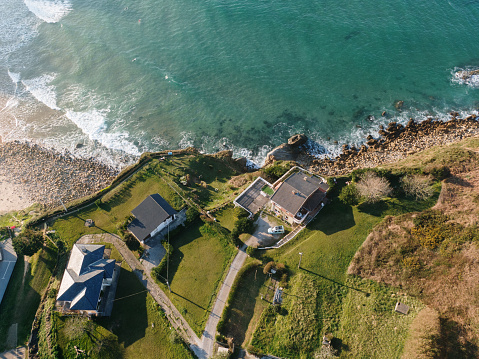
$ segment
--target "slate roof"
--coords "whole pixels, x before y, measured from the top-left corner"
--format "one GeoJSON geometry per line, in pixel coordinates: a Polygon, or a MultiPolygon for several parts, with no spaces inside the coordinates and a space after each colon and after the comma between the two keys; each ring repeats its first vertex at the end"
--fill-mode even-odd
{"type": "MultiPolygon", "coordinates": [[[[289,212],[294,215],[303,207],[310,196],[318,190],[324,195],[319,194],[311,197],[311,201],[314,197],[316,205],[323,199],[328,188],[328,185],[319,178],[314,176],[307,175],[301,172],[297,172],[287,178],[280,186],[271,198],[272,201],[289,212]]],[[[315,204],[310,201],[307,202],[310,207],[315,204]]]]}
{"type": "Polygon", "coordinates": [[[138,240],[143,240],[162,223],[171,216],[177,213],[168,203],[165,199],[158,194],[153,194],[149,196],[132,211],[132,213],[136,218],[128,226],[128,230],[132,232],[138,240]]]}
{"type": "Polygon", "coordinates": [[[108,279],[112,278],[115,265],[115,259],[103,259],[104,245],[96,245],[74,244],[71,254],[69,262],[65,271],[56,300],[70,302],[70,310],[96,310],[97,305],[101,290],[103,279],[108,279]]]}

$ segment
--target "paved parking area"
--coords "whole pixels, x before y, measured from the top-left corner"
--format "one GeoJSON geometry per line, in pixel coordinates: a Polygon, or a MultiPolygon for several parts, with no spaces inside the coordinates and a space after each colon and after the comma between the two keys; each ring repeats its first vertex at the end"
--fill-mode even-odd
{"type": "Polygon", "coordinates": [[[268,183],[259,176],[242,194],[235,199],[235,203],[246,209],[254,214],[258,212],[269,200],[269,198],[262,195],[260,190],[268,183]]]}
{"type": "Polygon", "coordinates": [[[284,234],[277,234],[273,235],[268,233],[268,228],[273,227],[278,224],[269,220],[268,216],[260,216],[255,223],[256,224],[256,228],[254,232],[251,236],[246,243],[249,246],[256,247],[254,248],[261,247],[266,247],[272,245],[284,237],[284,234]]]}
{"type": "Polygon", "coordinates": [[[17,260],[17,256],[13,248],[11,239],[8,239],[0,243],[0,249],[2,252],[2,259],[0,262],[0,304],[2,300],[14,268],[15,264],[17,260]]]}

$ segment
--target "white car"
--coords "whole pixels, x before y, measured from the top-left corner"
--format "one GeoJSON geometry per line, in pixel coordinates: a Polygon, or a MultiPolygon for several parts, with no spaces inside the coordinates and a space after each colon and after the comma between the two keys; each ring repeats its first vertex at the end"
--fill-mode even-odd
{"type": "Polygon", "coordinates": [[[282,225],[279,226],[271,227],[268,229],[268,233],[271,234],[280,234],[284,233],[284,226],[282,225]]]}

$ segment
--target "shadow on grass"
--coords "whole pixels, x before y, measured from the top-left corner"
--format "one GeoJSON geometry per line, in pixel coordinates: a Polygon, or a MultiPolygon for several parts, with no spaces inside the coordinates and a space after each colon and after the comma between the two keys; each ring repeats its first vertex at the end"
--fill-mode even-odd
{"type": "Polygon", "coordinates": [[[348,229],[356,225],[353,213],[352,206],[341,203],[337,198],[331,204],[326,205],[324,209],[319,212],[315,220],[310,224],[308,228],[321,231],[327,235],[331,235],[338,232],[348,229]]]}
{"type": "Polygon", "coordinates": [[[121,269],[115,300],[111,317],[107,318],[99,318],[98,323],[111,331],[118,336],[119,343],[123,343],[125,348],[139,340],[145,337],[146,329],[148,327],[147,306],[147,293],[139,280],[134,273],[123,268],[121,269]]]}
{"type": "Polygon", "coordinates": [[[302,267],[300,267],[300,270],[302,270],[311,274],[319,277],[334,283],[341,286],[346,287],[353,290],[363,293],[368,297],[370,296],[370,293],[367,292],[357,288],[349,286],[343,283],[341,283],[329,278],[317,273],[311,271],[302,267]]]}
{"type": "Polygon", "coordinates": [[[440,357],[443,358],[460,359],[475,358],[479,358],[479,350],[477,345],[467,340],[463,340],[460,336],[462,329],[460,325],[456,322],[446,318],[440,318],[441,328],[441,333],[440,338],[436,338],[439,345],[439,349],[441,353],[440,357]]]}

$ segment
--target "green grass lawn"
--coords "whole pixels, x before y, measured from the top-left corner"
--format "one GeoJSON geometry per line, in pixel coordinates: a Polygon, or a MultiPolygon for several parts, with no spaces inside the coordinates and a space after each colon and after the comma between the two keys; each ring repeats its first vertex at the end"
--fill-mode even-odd
{"type": "Polygon", "coordinates": [[[159,164],[160,171],[169,175],[169,179],[180,185],[185,194],[206,210],[214,208],[233,199],[236,189],[228,184],[229,179],[240,173],[225,161],[211,156],[199,155],[184,155],[168,158],[159,164]],[[180,177],[187,175],[187,174],[196,180],[188,186],[182,186],[179,181],[180,177]],[[204,185],[199,184],[203,181],[204,185]]]}
{"type": "Polygon", "coordinates": [[[169,241],[175,248],[169,268],[169,276],[171,291],[170,294],[167,287],[164,283],[159,283],[165,292],[196,333],[200,336],[203,331],[221,279],[225,276],[227,267],[237,251],[225,235],[214,230],[207,234],[204,229],[208,225],[198,219],[187,228],[169,241]]]}
{"type": "Polygon", "coordinates": [[[51,276],[56,263],[56,251],[49,247],[45,247],[30,259],[31,265],[24,278],[25,263],[22,256],[19,257],[16,264],[11,278],[0,307],[0,352],[6,350],[6,340],[9,327],[13,324],[18,323],[18,345],[23,345],[28,340],[33,320],[41,298],[51,276]]]}
{"type": "MultiPolygon", "coordinates": [[[[332,332],[345,357],[352,357],[360,351],[364,357],[371,357],[374,350],[373,346],[366,346],[368,332],[363,330],[359,333],[345,330],[345,323],[360,322],[361,317],[348,310],[350,303],[356,300],[362,303],[364,292],[356,290],[354,280],[347,276],[346,271],[353,256],[372,229],[387,215],[394,215],[414,211],[420,211],[435,205],[441,185],[435,185],[435,195],[427,201],[418,202],[405,197],[391,198],[374,205],[349,206],[341,203],[334,195],[344,182],[340,178],[339,185],[330,197],[334,200],[324,208],[313,222],[291,242],[279,249],[263,253],[263,261],[273,260],[284,263],[289,267],[292,275],[290,286],[285,292],[284,312],[278,314],[265,311],[255,331],[251,343],[258,351],[290,358],[303,358],[312,357],[320,348],[320,337],[327,332],[332,332]],[[301,269],[297,269],[302,252],[301,269]]],[[[409,322],[397,327],[395,334],[390,332],[390,316],[379,314],[370,319],[375,323],[377,330],[383,332],[373,334],[391,340],[396,335],[395,345],[385,344],[381,352],[382,357],[395,358],[402,347],[409,322]]],[[[390,307],[391,293],[385,294],[383,287],[371,285],[367,286],[371,298],[384,301],[389,298],[387,310],[392,311],[394,306],[390,307]]],[[[413,318],[418,311],[412,310],[408,320],[413,318]]]]}
{"type": "MultiPolygon", "coordinates": [[[[142,358],[189,358],[193,357],[182,342],[178,341],[161,309],[157,304],[125,262],[122,265],[112,316],[108,318],[100,318],[94,321],[117,336],[123,353],[122,357],[127,359],[142,358]]],[[[111,257],[116,259],[121,255],[113,248],[111,257]]]]}
{"type": "Polygon", "coordinates": [[[221,209],[217,211],[213,214],[221,225],[229,230],[232,231],[234,227],[234,225],[237,219],[234,209],[234,205],[230,204],[221,209]]]}
{"type": "Polygon", "coordinates": [[[424,305],[416,298],[403,294],[397,289],[365,279],[351,277],[347,280],[347,284],[356,290],[349,290],[343,301],[339,330],[335,334],[337,338],[342,338],[339,348],[342,358],[367,359],[400,358],[402,353],[410,325],[424,305]],[[408,305],[410,309],[407,316],[393,311],[397,301],[408,305]],[[369,293],[369,296],[364,293],[369,293]]]}

